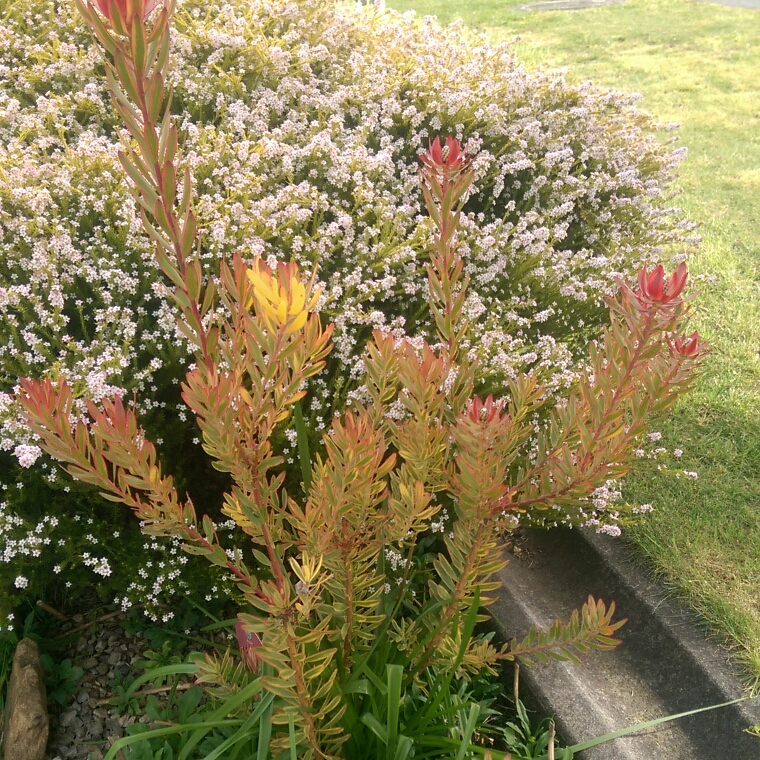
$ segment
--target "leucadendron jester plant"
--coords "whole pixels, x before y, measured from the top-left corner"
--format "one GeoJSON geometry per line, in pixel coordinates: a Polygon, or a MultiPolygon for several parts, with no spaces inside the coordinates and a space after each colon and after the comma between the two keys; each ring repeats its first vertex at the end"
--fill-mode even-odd
{"type": "MultiPolygon", "coordinates": [[[[195,361],[183,384],[183,399],[196,415],[206,452],[234,482],[222,509],[247,536],[247,544],[225,551],[211,522],[164,474],[131,406],[118,397],[99,404],[76,398],[65,382],[21,380],[20,399],[39,444],[76,478],[97,486],[105,498],[129,506],[143,523],[145,534],[181,536],[186,552],[202,555],[234,576],[246,606],[238,615],[245,631],[257,634],[260,674],[235,666],[231,659],[198,661],[197,679],[233,693],[244,683],[268,695],[259,705],[268,752],[302,758],[408,757],[442,699],[443,686],[508,660],[577,659],[576,652],[614,647],[613,608],[591,598],[569,622],[497,648],[472,630],[499,585],[493,575],[505,565],[502,535],[526,517],[555,513],[581,519],[595,490],[627,471],[626,460],[652,415],[666,411],[689,385],[705,351],[696,334],[684,338],[686,266],[680,265],[668,280],[662,268],[641,272],[636,290],[621,282],[619,298],[610,301],[610,325],[590,348],[589,368],[563,402],[548,410],[541,385],[530,375],[517,376],[500,399],[476,397],[477,368],[461,348],[468,326],[463,313],[468,284],[456,238],[460,212],[474,175],[456,139],[434,140],[421,158],[422,191],[435,230],[428,269],[429,303],[437,333],[436,344],[402,341],[377,330],[366,350],[364,396],[333,421],[319,454],[310,455],[299,406],[310,378],[322,371],[331,348],[332,325],[323,326],[314,310],[319,295],[314,273],[307,277],[291,262],[276,266],[236,256],[214,277],[204,277],[200,261],[203,245],[195,226],[191,171],[182,165],[166,87],[173,2],[157,8],[138,0],[98,0],[97,7],[77,0],[80,11],[106,52],[106,72],[115,104],[132,138],[121,155],[161,269],[172,288],[180,327],[195,348],[195,361]],[[283,487],[289,467],[272,445],[273,432],[292,415],[299,429],[300,489],[288,495],[283,487]],[[432,706],[401,720],[399,702],[412,689],[428,691],[432,706]],[[387,722],[381,725],[371,708],[381,696],[388,704],[387,722]]],[[[466,745],[478,713],[467,718],[466,745]]],[[[236,700],[236,712],[254,703],[236,700]]]]}

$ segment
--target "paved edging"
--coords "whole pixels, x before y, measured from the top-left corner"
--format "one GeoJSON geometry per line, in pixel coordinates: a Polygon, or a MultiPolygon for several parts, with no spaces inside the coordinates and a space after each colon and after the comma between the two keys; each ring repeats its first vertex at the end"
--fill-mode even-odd
{"type": "MultiPolygon", "coordinates": [[[[508,637],[522,635],[532,623],[545,628],[557,617],[564,618],[590,594],[607,602],[616,600],[619,616],[630,620],[619,632],[623,644],[612,652],[594,652],[584,657],[584,668],[555,662],[522,672],[522,680],[546,713],[556,715],[558,730],[569,745],[646,720],[743,697],[740,673],[732,664],[730,651],[710,641],[699,626],[698,616],[669,598],[663,588],[646,576],[631,559],[631,552],[621,541],[583,531],[556,530],[547,532],[529,532],[519,556],[514,556],[500,577],[504,585],[493,611],[508,637]]],[[[695,715],[629,736],[582,753],[583,760],[760,760],[760,741],[742,730],[760,722],[760,700],[695,715]]]]}

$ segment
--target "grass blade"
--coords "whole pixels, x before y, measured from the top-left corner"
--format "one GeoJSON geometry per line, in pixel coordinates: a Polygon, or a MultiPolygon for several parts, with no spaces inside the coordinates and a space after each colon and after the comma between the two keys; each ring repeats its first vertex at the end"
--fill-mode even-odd
{"type": "Polygon", "coordinates": [[[564,752],[576,753],[639,730],[647,728],[699,713],[729,706],[755,698],[756,697],[744,697],[735,700],[664,717],[655,719],[624,728],[567,748],[564,752]]]}
{"type": "Polygon", "coordinates": [[[471,705],[468,717],[464,729],[460,747],[456,756],[456,760],[464,760],[466,754],[469,748],[470,742],[475,729],[480,712],[480,706],[476,703],[471,705]]]}
{"type": "Polygon", "coordinates": [[[398,729],[399,714],[401,699],[401,687],[403,675],[403,668],[399,665],[388,664],[386,668],[387,698],[387,734],[388,738],[386,748],[386,756],[387,760],[394,760],[398,729]]]}

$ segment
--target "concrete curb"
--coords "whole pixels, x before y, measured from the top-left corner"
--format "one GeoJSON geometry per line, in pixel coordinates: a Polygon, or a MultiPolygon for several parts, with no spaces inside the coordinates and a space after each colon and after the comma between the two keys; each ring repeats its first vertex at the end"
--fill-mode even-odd
{"type": "MultiPolygon", "coordinates": [[[[573,744],[647,720],[728,701],[745,695],[738,669],[733,664],[730,651],[708,639],[697,615],[670,598],[666,591],[637,566],[628,547],[619,540],[585,531],[558,530],[527,533],[518,553],[499,576],[504,585],[492,610],[506,637],[522,636],[532,624],[545,628],[557,617],[566,620],[573,609],[581,606],[589,594],[608,603],[615,599],[619,617],[629,617],[629,621],[618,633],[623,642],[614,652],[593,652],[583,657],[584,668],[556,662],[523,671],[523,682],[545,713],[556,716],[558,730],[566,744],[573,744]]],[[[624,737],[579,754],[579,760],[760,760],[760,741],[743,730],[760,722],[760,699],[682,719],[624,737]]]]}

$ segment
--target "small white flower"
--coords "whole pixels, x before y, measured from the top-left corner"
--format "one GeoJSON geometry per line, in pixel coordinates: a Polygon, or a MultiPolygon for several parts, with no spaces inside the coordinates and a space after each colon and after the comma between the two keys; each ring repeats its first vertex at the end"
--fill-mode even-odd
{"type": "Polygon", "coordinates": [[[23,576],[18,576],[15,580],[14,584],[16,588],[24,589],[28,586],[29,582],[27,578],[23,576]]]}

